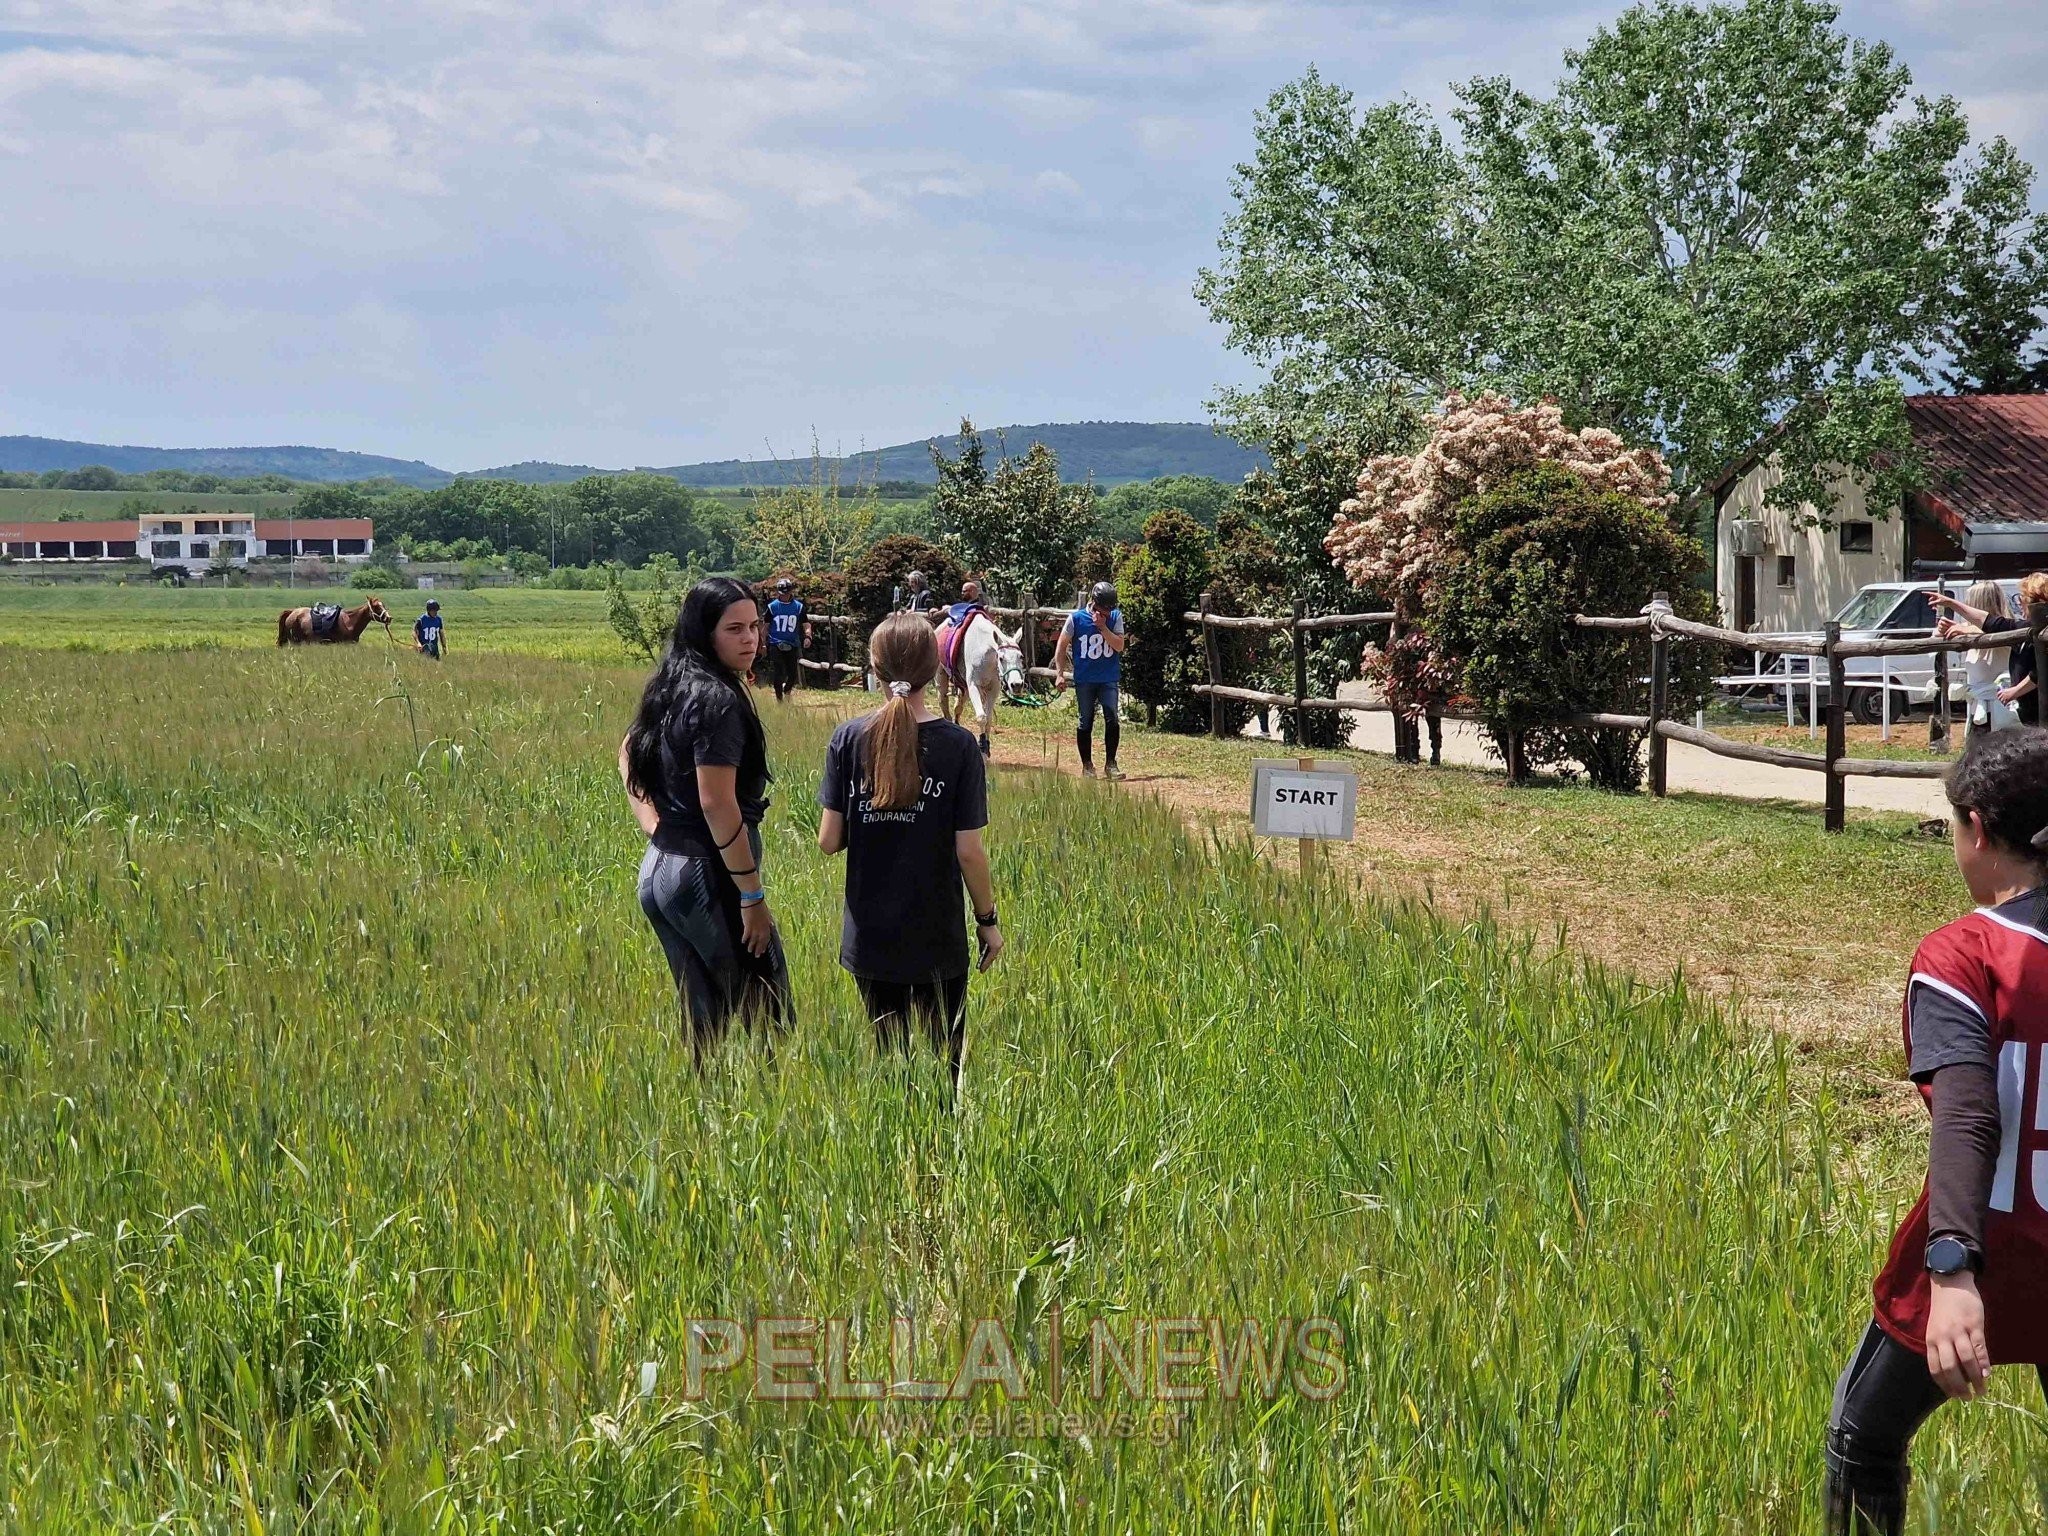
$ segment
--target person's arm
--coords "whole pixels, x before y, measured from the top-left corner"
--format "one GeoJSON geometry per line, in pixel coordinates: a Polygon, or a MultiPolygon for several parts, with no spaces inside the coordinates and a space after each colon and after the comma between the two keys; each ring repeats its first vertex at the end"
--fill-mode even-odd
{"type": "Polygon", "coordinates": [[[1112,628],[1111,614],[1097,610],[1094,615],[1097,630],[1103,637],[1105,645],[1112,654],[1121,654],[1126,647],[1127,638],[1120,626],[1120,618],[1116,628],[1112,628]]]}
{"type": "Polygon", "coordinates": [[[1071,619],[1062,629],[1057,640],[1052,665],[1055,676],[1054,682],[1056,690],[1065,687],[1067,680],[1067,664],[1071,649],[1072,637],[1071,619]]]}
{"type": "MultiPolygon", "coordinates": [[[[2001,1128],[1995,1068],[1986,1062],[1970,1061],[1944,1066],[1932,1074],[1932,1121],[1927,1182],[1929,1240],[1949,1237],[1961,1242],[1977,1263],[1982,1263],[1984,1223],[1998,1155],[2001,1128]]],[[[1927,1364],[1937,1383],[1952,1397],[1967,1398],[1982,1392],[1991,1365],[1985,1334],[1985,1312],[1974,1270],[1966,1269],[1952,1276],[1930,1275],[1930,1310],[1926,1333],[1927,1364]]]]}
{"type": "Polygon", "coordinates": [[[2010,704],[2034,692],[2036,688],[2036,679],[2030,675],[2019,683],[1997,691],[1999,701],[2010,704]]]}
{"type": "Polygon", "coordinates": [[[737,796],[737,766],[702,762],[695,770],[700,811],[727,871],[742,898],[742,944],[756,957],[764,953],[772,934],[773,922],[764,893],[765,887],[744,824],[737,796]],[[759,895],[758,901],[745,899],[759,895]]]}
{"type": "MultiPolygon", "coordinates": [[[[993,883],[988,857],[980,828],[957,831],[955,835],[956,857],[977,919],[995,910],[993,883]]],[[[977,935],[980,948],[979,970],[988,971],[1003,950],[1005,942],[999,926],[994,924],[983,926],[977,920],[977,935]]]]}
{"type": "Polygon", "coordinates": [[[829,856],[843,852],[847,845],[845,818],[843,812],[832,810],[823,810],[820,817],[818,843],[821,852],[829,856]]]}
{"type": "Polygon", "coordinates": [[[1988,610],[1975,607],[1955,597],[1932,590],[1928,590],[1924,594],[1932,605],[1938,608],[1947,608],[1965,617],[1974,623],[1981,625],[1988,616],[1988,610]]]}
{"type": "Polygon", "coordinates": [[[618,755],[618,767],[621,783],[636,821],[645,835],[652,837],[659,826],[659,813],[648,798],[632,785],[628,750],[630,738],[622,738],[618,755]]]}

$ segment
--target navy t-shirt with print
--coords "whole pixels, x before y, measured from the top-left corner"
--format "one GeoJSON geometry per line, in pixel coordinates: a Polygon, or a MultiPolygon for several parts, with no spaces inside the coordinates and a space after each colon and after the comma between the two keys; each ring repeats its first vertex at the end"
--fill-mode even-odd
{"type": "Polygon", "coordinates": [[[862,766],[862,735],[873,714],[843,724],[830,740],[818,796],[821,806],[845,816],[848,861],[840,964],[855,975],[884,982],[913,983],[957,978],[969,972],[968,914],[955,843],[956,832],[981,828],[987,823],[985,766],[975,736],[948,721],[932,720],[918,726],[922,793],[908,808],[881,811],[870,804],[862,766]]]}

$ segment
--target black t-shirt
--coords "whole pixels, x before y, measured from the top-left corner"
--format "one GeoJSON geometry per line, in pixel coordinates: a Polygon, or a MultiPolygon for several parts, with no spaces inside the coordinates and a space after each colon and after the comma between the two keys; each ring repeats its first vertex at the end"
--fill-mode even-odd
{"type": "Polygon", "coordinates": [[[665,851],[698,856],[715,856],[716,843],[701,810],[695,773],[698,765],[733,766],[738,770],[736,787],[743,821],[758,826],[767,809],[765,748],[758,721],[731,689],[708,678],[688,685],[677,700],[661,743],[659,783],[645,786],[660,818],[652,843],[665,851]]]}
{"type": "MultiPolygon", "coordinates": [[[[2011,646],[2008,675],[2010,685],[2016,686],[2034,675],[2034,648],[2030,639],[2011,646]]],[[[2014,710],[2025,724],[2039,724],[2040,696],[2038,687],[2014,701],[2014,710]]],[[[1993,615],[1986,618],[1980,628],[1987,635],[2016,630],[2023,631],[2028,627],[2026,619],[1993,615]]]]}
{"type": "Polygon", "coordinates": [[[911,983],[958,978],[970,970],[966,904],[955,844],[955,833],[987,824],[985,767],[976,738],[960,727],[939,719],[920,724],[918,733],[923,792],[918,802],[899,810],[877,810],[868,803],[862,763],[862,735],[873,714],[842,724],[830,741],[818,797],[822,807],[845,815],[848,860],[840,964],[855,975],[886,982],[911,983]]]}

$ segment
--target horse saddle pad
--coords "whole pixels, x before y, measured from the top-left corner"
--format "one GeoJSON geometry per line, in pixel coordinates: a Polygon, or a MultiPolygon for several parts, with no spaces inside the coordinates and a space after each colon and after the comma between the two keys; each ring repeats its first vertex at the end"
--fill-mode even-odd
{"type": "Polygon", "coordinates": [[[324,603],[312,605],[309,611],[312,631],[316,636],[325,636],[334,633],[342,610],[339,604],[324,603]]]}
{"type": "Polygon", "coordinates": [[[940,628],[937,636],[941,665],[947,675],[957,683],[965,683],[962,669],[965,634],[982,611],[978,605],[969,609],[957,625],[949,621],[940,628]]]}

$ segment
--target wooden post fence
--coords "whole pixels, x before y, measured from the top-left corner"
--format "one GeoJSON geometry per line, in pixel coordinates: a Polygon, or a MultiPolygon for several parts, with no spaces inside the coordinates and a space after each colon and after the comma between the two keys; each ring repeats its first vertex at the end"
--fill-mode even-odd
{"type": "Polygon", "coordinates": [[[1037,606],[1035,592],[1026,589],[1022,597],[1022,617],[1020,625],[1020,638],[1026,678],[1030,677],[1037,666],[1037,619],[1034,612],[1037,606]]]}
{"type": "Polygon", "coordinates": [[[1295,720],[1296,744],[1303,747],[1307,745],[1307,724],[1309,712],[1304,702],[1308,695],[1308,683],[1305,632],[1303,627],[1306,616],[1305,601],[1297,595],[1293,602],[1293,624],[1291,630],[1294,666],[1295,720]]]}
{"type": "MultiPolygon", "coordinates": [[[[1650,783],[1653,795],[1662,798],[1667,792],[1668,739],[1658,731],[1657,724],[1668,716],[1669,691],[1670,637],[1655,627],[1653,618],[1651,653],[1648,750],[1650,783]]],[[[1653,616],[1671,611],[1668,592],[1654,593],[1650,605],[1653,616]]]]}
{"type": "Polygon", "coordinates": [[[1222,700],[1216,691],[1221,682],[1219,658],[1219,644],[1215,629],[1209,622],[1212,611],[1212,592],[1202,591],[1199,601],[1209,686],[1210,730],[1211,737],[1220,738],[1223,734],[1222,700]]]}
{"type": "Polygon", "coordinates": [[[1831,620],[1825,626],[1823,648],[1828,667],[1829,685],[1824,751],[1824,822],[1826,830],[1834,833],[1844,829],[1846,818],[1846,777],[1836,771],[1838,762],[1846,756],[1845,716],[1846,708],[1846,665],[1840,651],[1840,624],[1831,620]]]}
{"type": "MultiPolygon", "coordinates": [[[[2026,616],[2028,622],[2034,629],[2032,650],[2034,665],[2034,674],[2037,720],[2048,721],[2048,711],[2040,711],[2043,700],[2039,690],[2048,686],[2048,635],[2043,635],[2042,626],[2048,623],[2048,603],[2028,603],[2026,616]]],[[[2017,706],[2024,701],[2015,701],[2017,706]]]]}
{"type": "MultiPolygon", "coordinates": [[[[1929,733],[1929,748],[1947,753],[1950,746],[1950,704],[1949,700],[1950,678],[1949,655],[1946,651],[1936,652],[1933,660],[1935,704],[1930,716],[1929,733]]],[[[1944,577],[1937,580],[1936,591],[1946,596],[1946,581],[1944,577]]]]}

